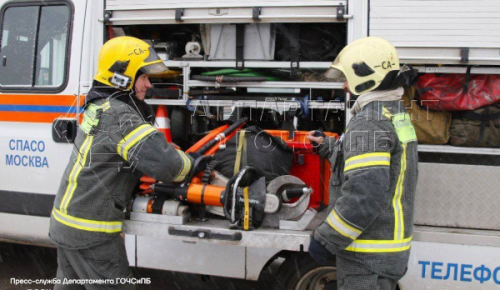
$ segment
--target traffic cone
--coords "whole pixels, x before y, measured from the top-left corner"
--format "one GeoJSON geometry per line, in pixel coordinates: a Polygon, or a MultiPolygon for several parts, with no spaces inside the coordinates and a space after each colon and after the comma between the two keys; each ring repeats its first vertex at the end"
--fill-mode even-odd
{"type": "Polygon", "coordinates": [[[170,128],[170,120],[168,116],[167,110],[165,105],[159,105],[157,111],[155,124],[157,129],[165,135],[167,142],[171,143],[172,141],[171,133],[170,128]]]}

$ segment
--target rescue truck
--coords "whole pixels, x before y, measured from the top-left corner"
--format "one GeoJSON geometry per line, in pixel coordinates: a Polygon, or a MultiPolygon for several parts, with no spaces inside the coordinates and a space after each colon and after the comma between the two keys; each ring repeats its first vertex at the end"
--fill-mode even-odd
{"type": "MultiPolygon", "coordinates": [[[[253,108],[257,113],[282,117],[279,125],[272,120],[259,123],[265,129],[280,129],[284,122],[293,130],[306,131],[321,126],[340,135],[351,116],[348,109],[351,96],[342,91],[342,81],[323,81],[319,75],[326,70],[342,47],[364,36],[380,36],[392,42],[397,48],[402,63],[412,64],[422,76],[430,74],[500,75],[500,2],[491,0],[431,0],[305,0],[193,1],[161,0],[136,1],[128,0],[80,0],[10,1],[0,0],[0,222],[0,240],[10,242],[51,246],[48,236],[49,218],[57,190],[73,146],[71,141],[96,69],[98,51],[106,40],[118,35],[131,35],[151,42],[171,72],[154,79],[153,97],[147,103],[156,107],[167,106],[170,114],[173,138],[184,150],[215,127],[209,124],[216,118],[226,119],[240,108],[253,108]],[[236,75],[235,79],[214,78],[209,76],[228,73],[236,75]],[[266,76],[265,81],[246,81],[244,77],[266,76]]],[[[399,284],[399,289],[497,289],[500,284],[500,182],[500,148],[420,144],[415,226],[408,271],[399,284]]],[[[276,276],[277,289],[321,289],[325,283],[335,279],[335,265],[319,266],[309,256],[307,251],[314,222],[327,214],[328,168],[322,159],[312,162],[308,154],[295,154],[294,166],[304,166],[321,175],[307,201],[301,220],[281,221],[274,227],[263,226],[249,231],[229,228],[229,220],[210,216],[207,221],[186,215],[148,214],[146,197],[139,197],[129,209],[124,228],[127,252],[130,266],[254,280],[258,280],[260,273],[274,261],[282,261],[276,276]]],[[[175,203],[176,209],[187,205],[175,203]]]]}

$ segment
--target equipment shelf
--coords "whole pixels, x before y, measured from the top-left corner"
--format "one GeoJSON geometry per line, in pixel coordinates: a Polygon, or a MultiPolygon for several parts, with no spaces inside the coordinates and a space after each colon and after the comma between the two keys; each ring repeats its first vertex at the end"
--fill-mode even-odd
{"type": "Polygon", "coordinates": [[[488,148],[466,147],[460,147],[448,145],[418,145],[418,152],[444,153],[467,154],[495,155],[500,155],[500,148],[488,148]]]}
{"type": "MultiPolygon", "coordinates": [[[[342,89],[343,83],[339,82],[287,82],[267,81],[262,82],[248,82],[226,83],[221,83],[217,86],[225,87],[237,87],[260,88],[300,88],[323,89],[342,89]]],[[[211,87],[216,86],[215,82],[189,80],[189,87],[211,87]]]]}
{"type": "MultiPolygon", "coordinates": [[[[182,68],[182,67],[205,68],[232,68],[236,67],[236,61],[191,61],[182,60],[178,61],[163,61],[167,67],[177,67],[182,68]]],[[[245,61],[244,64],[245,68],[278,68],[289,69],[293,66],[291,62],[283,61],[245,61]]],[[[308,62],[304,61],[300,63],[300,69],[327,69],[331,66],[331,62],[308,62]]]]}
{"type": "MultiPolygon", "coordinates": [[[[415,66],[414,68],[418,69],[419,73],[434,73],[465,74],[467,71],[467,67],[465,66],[448,67],[428,66],[415,66]]],[[[500,74],[500,67],[472,67],[470,73],[473,74],[500,74]]]]}
{"type": "MultiPolygon", "coordinates": [[[[189,105],[194,107],[198,106],[201,107],[205,106],[216,107],[229,107],[233,106],[259,108],[280,108],[298,107],[300,106],[298,101],[266,101],[244,100],[192,100],[189,105]]],[[[307,106],[312,109],[344,110],[345,110],[345,103],[341,102],[328,102],[310,101],[307,106]]],[[[145,101],[151,105],[162,105],[185,106],[187,101],[185,100],[156,99],[149,99],[145,101]]]]}

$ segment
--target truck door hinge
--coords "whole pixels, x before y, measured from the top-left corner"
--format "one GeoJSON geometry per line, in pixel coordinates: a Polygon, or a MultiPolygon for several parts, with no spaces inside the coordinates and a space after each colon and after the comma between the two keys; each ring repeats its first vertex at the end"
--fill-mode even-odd
{"type": "Polygon", "coordinates": [[[184,10],[186,9],[181,8],[177,8],[175,11],[175,19],[178,23],[179,22],[183,21],[182,18],[184,15],[184,10]]]}
{"type": "Polygon", "coordinates": [[[260,21],[261,19],[260,20],[261,11],[261,7],[254,7],[253,10],[252,17],[254,21],[260,21]]]}
{"type": "Polygon", "coordinates": [[[347,19],[343,16],[346,15],[346,6],[344,4],[340,4],[337,9],[337,21],[344,21],[347,19]]]}
{"type": "Polygon", "coordinates": [[[461,60],[459,61],[462,63],[468,63],[469,61],[470,52],[470,48],[461,48],[460,51],[461,60]]]}
{"type": "Polygon", "coordinates": [[[110,24],[110,20],[112,17],[112,11],[106,10],[104,11],[103,20],[104,24],[110,24]]]}

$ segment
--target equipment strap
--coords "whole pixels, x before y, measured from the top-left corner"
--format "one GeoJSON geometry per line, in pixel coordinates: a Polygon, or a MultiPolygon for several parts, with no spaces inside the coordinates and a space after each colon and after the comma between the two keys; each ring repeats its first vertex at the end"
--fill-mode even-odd
{"type": "Polygon", "coordinates": [[[246,131],[244,130],[243,130],[239,132],[238,147],[237,149],[235,163],[234,168],[233,175],[236,175],[240,170],[241,166],[242,152],[245,151],[246,153],[246,147],[245,143],[246,143],[245,135],[246,131]]]}
{"type": "Polygon", "coordinates": [[[468,93],[470,80],[471,74],[471,66],[468,66],[466,72],[465,78],[464,85],[463,89],[462,94],[466,94],[468,93]]]}
{"type": "Polygon", "coordinates": [[[249,210],[249,189],[250,188],[246,187],[243,189],[244,195],[244,225],[243,229],[245,230],[249,230],[250,208],[249,210]]]}

